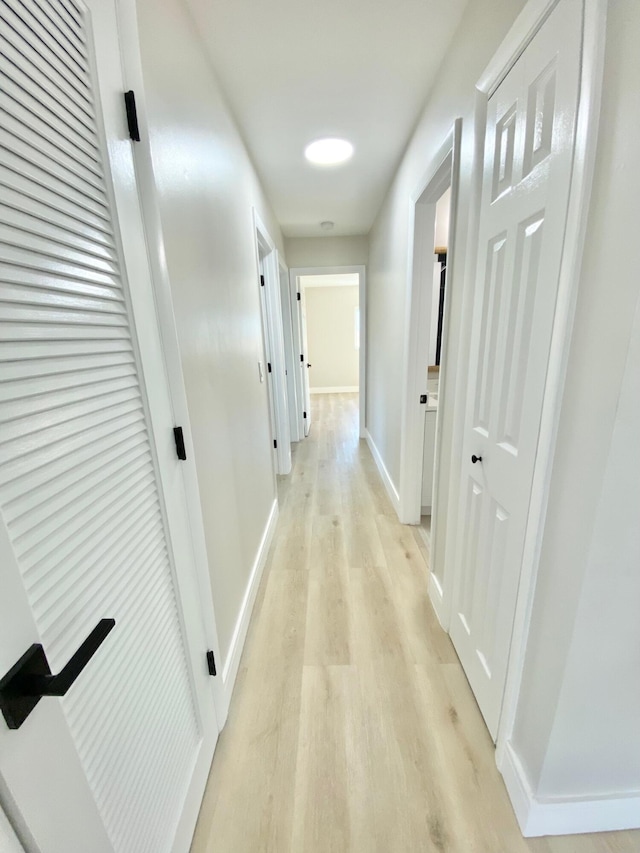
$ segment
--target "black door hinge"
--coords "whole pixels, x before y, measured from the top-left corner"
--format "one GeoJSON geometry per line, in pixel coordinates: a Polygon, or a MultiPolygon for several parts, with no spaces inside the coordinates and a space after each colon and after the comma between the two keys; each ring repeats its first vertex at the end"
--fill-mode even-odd
{"type": "Polygon", "coordinates": [[[183,431],[182,427],[175,427],[173,431],[176,448],[177,457],[181,460],[186,460],[186,451],[185,447],[183,431]]]}
{"type": "Polygon", "coordinates": [[[273,443],[274,449],[277,449],[277,440],[274,440],[273,443]]]}
{"type": "Polygon", "coordinates": [[[140,137],[135,97],[133,90],[128,90],[124,95],[126,113],[129,136],[132,141],[138,142],[140,141],[140,137]]]}
{"type": "Polygon", "coordinates": [[[427,402],[427,394],[424,394],[420,395],[420,404],[426,404],[427,402]]]}
{"type": "Polygon", "coordinates": [[[303,418],[306,419],[307,417],[307,412],[305,411],[303,411],[303,418]]]}
{"type": "Polygon", "coordinates": [[[211,676],[216,676],[217,674],[214,652],[212,650],[208,650],[206,654],[207,661],[208,671],[211,676]]]}
{"type": "Polygon", "coordinates": [[[272,371],[272,367],[271,363],[267,363],[268,372],[271,373],[272,371]]]}
{"type": "Polygon", "coordinates": [[[304,362],[304,356],[302,353],[300,356],[300,361],[303,362],[304,362]]]}
{"type": "Polygon", "coordinates": [[[300,292],[297,292],[297,301],[301,301],[301,296],[300,292]]]}
{"type": "Polygon", "coordinates": [[[260,275],[260,284],[263,288],[265,285],[265,280],[264,275],[260,275]]]}

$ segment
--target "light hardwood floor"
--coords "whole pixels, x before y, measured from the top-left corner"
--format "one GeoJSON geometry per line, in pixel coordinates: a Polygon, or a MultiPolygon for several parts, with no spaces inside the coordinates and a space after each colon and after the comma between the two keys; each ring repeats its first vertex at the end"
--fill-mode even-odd
{"type": "Polygon", "coordinates": [[[280,481],[281,514],[277,534],[258,596],[228,720],[219,740],[191,853],[440,853],[629,853],[640,850],[640,832],[523,840],[494,760],[494,749],[448,636],[440,628],[428,602],[425,555],[411,528],[398,523],[367,447],[357,436],[357,394],[315,396],[311,435],[295,449],[293,474],[280,481]]]}

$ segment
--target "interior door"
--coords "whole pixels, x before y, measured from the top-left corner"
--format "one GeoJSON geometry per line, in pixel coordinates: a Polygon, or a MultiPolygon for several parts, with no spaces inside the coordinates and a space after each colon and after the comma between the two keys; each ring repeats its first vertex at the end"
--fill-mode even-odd
{"type": "Polygon", "coordinates": [[[567,210],[579,88],[581,15],[581,0],[562,0],[488,102],[476,286],[474,306],[460,504],[460,543],[453,602],[452,638],[492,737],[496,737],[503,697],[552,332],[567,210]]]}
{"type": "Polygon", "coordinates": [[[1,0],[0,5],[0,109],[0,366],[0,672],[3,715],[0,719],[0,799],[21,832],[25,849],[48,853],[159,853],[187,851],[218,734],[205,653],[207,646],[181,493],[181,474],[173,443],[173,423],[138,201],[131,147],[126,131],[116,9],[113,0],[1,0]],[[40,645],[35,660],[65,678],[15,681],[6,676],[25,653],[40,645]],[[64,696],[43,696],[16,725],[16,695],[55,688],[64,696]],[[75,654],[105,617],[116,622],[77,667],[75,654]]]}
{"type": "Polygon", "coordinates": [[[277,423],[275,405],[275,395],[273,365],[273,346],[271,337],[267,299],[267,282],[264,265],[264,258],[259,260],[260,282],[260,296],[263,338],[263,349],[264,353],[268,402],[269,409],[270,431],[272,443],[272,460],[274,475],[279,471],[277,453],[277,423]]]}
{"type": "Polygon", "coordinates": [[[306,306],[304,288],[300,288],[301,297],[298,303],[300,314],[300,328],[302,349],[300,365],[301,369],[304,394],[304,431],[305,437],[309,435],[311,423],[311,408],[310,379],[309,370],[311,366],[309,358],[306,316],[306,306]]]}
{"type": "Polygon", "coordinates": [[[289,418],[290,437],[292,442],[299,440],[298,417],[298,399],[296,387],[296,373],[297,369],[294,343],[293,322],[291,307],[289,276],[286,268],[279,266],[280,299],[283,334],[283,345],[285,357],[287,400],[287,410],[289,418]]]}

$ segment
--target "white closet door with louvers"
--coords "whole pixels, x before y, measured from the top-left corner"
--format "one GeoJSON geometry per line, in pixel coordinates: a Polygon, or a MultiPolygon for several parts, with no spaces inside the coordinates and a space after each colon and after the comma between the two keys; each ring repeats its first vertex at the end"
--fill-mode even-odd
{"type": "Polygon", "coordinates": [[[208,638],[185,505],[181,470],[173,442],[173,421],[125,115],[115,0],[0,0],[0,703],[0,800],[27,849],[47,853],[175,853],[188,849],[218,732],[206,656],[208,638]]]}

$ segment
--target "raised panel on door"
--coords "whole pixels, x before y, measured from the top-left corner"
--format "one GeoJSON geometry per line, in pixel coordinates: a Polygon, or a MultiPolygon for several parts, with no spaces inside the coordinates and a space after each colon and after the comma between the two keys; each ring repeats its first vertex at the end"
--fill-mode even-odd
{"type": "Polygon", "coordinates": [[[460,503],[461,538],[453,596],[452,638],[492,736],[496,736],[502,701],[522,557],[562,255],[575,131],[580,65],[580,0],[562,0],[488,101],[476,284],[474,299],[460,503]]]}
{"type": "MultiPolygon", "coordinates": [[[[203,703],[203,673],[193,670],[176,571],[188,572],[190,555],[174,553],[168,529],[159,465],[130,292],[149,283],[126,277],[100,103],[106,92],[112,118],[114,97],[122,98],[122,83],[98,89],[92,22],[112,76],[121,78],[115,7],[109,0],[91,0],[87,7],[71,0],[2,0],[0,43],[3,121],[0,137],[0,514],[3,590],[13,590],[0,604],[2,676],[31,642],[42,642],[52,671],[59,672],[102,617],[115,619],[115,627],[63,699],[43,698],[20,728],[10,732],[0,720],[0,774],[42,853],[111,850],[115,853],[172,851],[197,764],[210,761],[215,735],[214,705],[203,703]]],[[[137,252],[146,257],[139,218],[137,252]]],[[[200,648],[204,656],[202,630],[195,628],[200,648]]]]}

